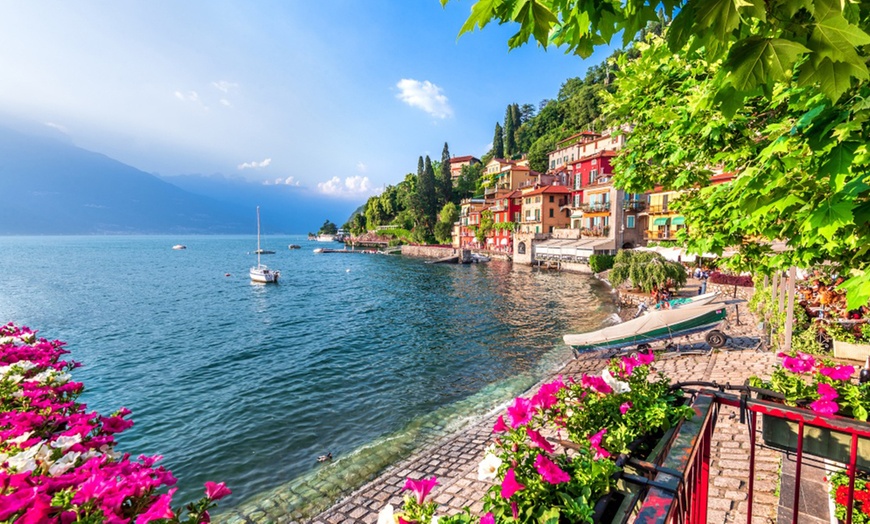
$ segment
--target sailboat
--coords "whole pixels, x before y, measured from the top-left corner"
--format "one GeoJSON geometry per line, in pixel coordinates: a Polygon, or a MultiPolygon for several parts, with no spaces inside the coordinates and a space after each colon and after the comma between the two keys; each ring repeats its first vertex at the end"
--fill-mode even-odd
{"type": "Polygon", "coordinates": [[[257,266],[250,269],[250,277],[253,282],[264,283],[277,283],[280,275],[280,271],[269,269],[268,267],[260,263],[260,257],[263,252],[260,247],[260,224],[259,205],[257,208],[257,226],[258,230],[257,237],[257,266]]]}

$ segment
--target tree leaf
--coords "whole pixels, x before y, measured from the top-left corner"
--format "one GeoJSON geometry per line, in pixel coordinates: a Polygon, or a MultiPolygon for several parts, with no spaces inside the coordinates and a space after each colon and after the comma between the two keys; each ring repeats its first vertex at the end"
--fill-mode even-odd
{"type": "Polygon", "coordinates": [[[857,144],[852,142],[848,142],[839,144],[833,148],[824,164],[820,167],[819,175],[829,177],[831,189],[835,192],[842,190],[845,185],[846,178],[855,155],[857,144]]]}
{"type": "Polygon", "coordinates": [[[870,44],[870,36],[855,25],[850,24],[841,14],[831,11],[828,16],[815,24],[807,45],[811,49],[821,57],[828,57],[835,61],[846,61],[856,63],[861,62],[856,50],[858,46],[870,44]]]}
{"type": "Polygon", "coordinates": [[[536,40],[544,46],[548,43],[550,26],[558,23],[557,17],[545,6],[539,1],[531,0],[531,15],[533,19],[534,26],[533,31],[536,40]]]}
{"type": "Polygon", "coordinates": [[[834,233],[845,225],[852,223],[853,219],[852,208],[853,210],[853,203],[840,201],[835,203],[829,198],[819,203],[815,210],[810,214],[807,225],[817,230],[819,234],[830,241],[833,237],[834,233]]]}
{"type": "Polygon", "coordinates": [[[825,56],[817,64],[815,60],[809,60],[800,67],[800,73],[798,81],[799,85],[803,87],[818,83],[820,89],[832,102],[836,102],[851,86],[851,78],[855,77],[862,80],[868,80],[868,69],[863,63],[844,62],[840,61],[836,62],[825,56]]]}
{"type": "Polygon", "coordinates": [[[748,91],[757,86],[770,86],[776,81],[787,81],[790,77],[791,68],[801,54],[810,51],[805,46],[793,41],[775,38],[764,38],[757,36],[752,36],[738,42],[732,47],[726,63],[731,71],[730,83],[739,91],[748,91]]]}
{"type": "Polygon", "coordinates": [[[847,309],[854,309],[867,304],[870,299],[870,272],[857,270],[853,270],[853,276],[838,286],[846,291],[847,305],[847,309]]]}

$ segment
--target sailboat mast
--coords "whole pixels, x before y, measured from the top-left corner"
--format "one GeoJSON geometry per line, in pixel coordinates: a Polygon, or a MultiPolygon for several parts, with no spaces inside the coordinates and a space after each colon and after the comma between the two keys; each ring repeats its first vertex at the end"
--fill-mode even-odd
{"type": "Polygon", "coordinates": [[[257,226],[258,230],[257,239],[257,256],[258,268],[261,264],[260,263],[260,256],[261,252],[260,245],[260,223],[259,206],[257,206],[257,226]]]}

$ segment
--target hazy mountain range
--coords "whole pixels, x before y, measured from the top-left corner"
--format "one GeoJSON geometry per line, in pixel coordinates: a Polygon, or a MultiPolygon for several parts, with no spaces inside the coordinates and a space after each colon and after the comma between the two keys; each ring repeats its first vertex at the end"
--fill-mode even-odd
{"type": "Polygon", "coordinates": [[[358,206],[360,202],[329,199],[301,187],[267,185],[218,175],[192,175],[161,177],[149,174],[101,154],[81,149],[58,137],[27,133],[0,126],[0,189],[4,198],[0,210],[0,235],[73,234],[249,233],[256,230],[255,206],[260,205],[264,231],[272,233],[304,233],[317,230],[327,218],[341,226],[358,206]]]}

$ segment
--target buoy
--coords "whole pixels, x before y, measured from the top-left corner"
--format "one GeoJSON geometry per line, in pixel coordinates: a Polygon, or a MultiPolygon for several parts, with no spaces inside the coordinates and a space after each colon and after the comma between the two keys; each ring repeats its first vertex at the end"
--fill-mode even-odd
{"type": "Polygon", "coordinates": [[[225,277],[229,277],[232,275],[229,273],[225,273],[225,277]]]}
{"type": "Polygon", "coordinates": [[[350,271],[349,267],[347,270],[346,268],[346,272],[349,273],[350,271]]]}

